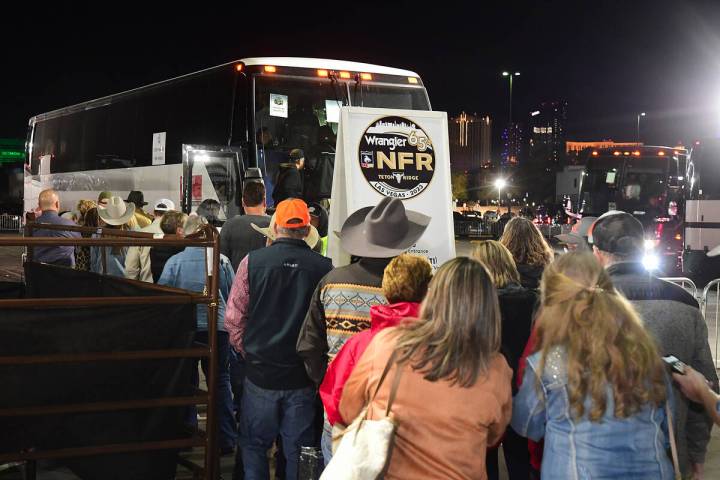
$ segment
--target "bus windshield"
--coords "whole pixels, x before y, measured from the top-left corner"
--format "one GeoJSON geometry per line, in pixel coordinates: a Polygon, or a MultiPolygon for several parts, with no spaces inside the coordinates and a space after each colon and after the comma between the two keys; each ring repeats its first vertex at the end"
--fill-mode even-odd
{"type": "Polygon", "coordinates": [[[290,151],[297,148],[302,149],[306,160],[304,176],[306,194],[310,199],[328,197],[329,193],[321,177],[326,177],[333,169],[337,133],[340,116],[340,107],[350,105],[373,107],[430,110],[425,88],[386,84],[361,83],[338,81],[326,78],[276,75],[255,75],[254,80],[254,115],[255,155],[258,167],[262,170],[267,190],[268,207],[273,205],[272,192],[281,171],[289,160],[290,151]]]}
{"type": "Polygon", "coordinates": [[[582,186],[582,210],[585,215],[599,215],[610,210],[622,210],[635,214],[638,218],[650,220],[662,215],[668,199],[668,183],[667,161],[663,162],[651,161],[647,159],[640,159],[633,161],[616,161],[614,166],[604,162],[597,162],[588,166],[582,186]]]}

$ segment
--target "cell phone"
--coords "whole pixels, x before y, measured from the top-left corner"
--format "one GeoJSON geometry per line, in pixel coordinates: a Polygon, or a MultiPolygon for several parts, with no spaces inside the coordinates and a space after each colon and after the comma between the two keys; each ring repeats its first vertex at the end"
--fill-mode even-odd
{"type": "Polygon", "coordinates": [[[672,355],[662,356],[662,360],[668,365],[672,372],[677,373],[681,375],[685,375],[685,369],[686,365],[681,361],[672,355]]]}

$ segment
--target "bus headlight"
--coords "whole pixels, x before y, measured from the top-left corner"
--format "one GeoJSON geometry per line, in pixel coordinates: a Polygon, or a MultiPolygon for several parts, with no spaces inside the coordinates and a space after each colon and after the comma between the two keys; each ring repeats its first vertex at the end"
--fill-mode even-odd
{"type": "Polygon", "coordinates": [[[647,252],[643,257],[642,261],[643,265],[647,271],[654,271],[659,269],[660,265],[660,261],[659,256],[651,252],[647,252]]]}

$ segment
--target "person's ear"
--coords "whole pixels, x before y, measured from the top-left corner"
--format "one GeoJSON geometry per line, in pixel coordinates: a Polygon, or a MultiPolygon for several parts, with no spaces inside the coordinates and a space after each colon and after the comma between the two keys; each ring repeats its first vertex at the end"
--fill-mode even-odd
{"type": "Polygon", "coordinates": [[[177,227],[176,230],[176,235],[180,236],[184,236],[184,229],[181,227],[177,227]]]}
{"type": "Polygon", "coordinates": [[[601,251],[594,245],[592,247],[592,251],[594,255],[599,262],[602,266],[605,266],[607,262],[606,261],[605,257],[601,251]]]}

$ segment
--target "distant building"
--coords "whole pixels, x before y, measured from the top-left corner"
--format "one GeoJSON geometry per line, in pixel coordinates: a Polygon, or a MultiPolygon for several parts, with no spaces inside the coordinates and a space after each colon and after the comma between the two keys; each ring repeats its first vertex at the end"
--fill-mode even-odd
{"type": "Polygon", "coordinates": [[[542,102],[530,115],[529,144],[529,156],[532,162],[536,162],[552,170],[558,170],[564,162],[565,152],[565,143],[567,116],[567,101],[542,102]]]}
{"type": "Polygon", "coordinates": [[[522,125],[518,123],[511,123],[503,130],[502,137],[502,147],[503,149],[501,157],[502,167],[514,167],[521,164],[525,153],[524,142],[525,140],[522,125]]]}
{"type": "Polygon", "coordinates": [[[471,172],[483,168],[491,167],[491,133],[492,123],[490,117],[473,115],[463,112],[456,117],[449,119],[450,158],[453,170],[471,172]]]}

